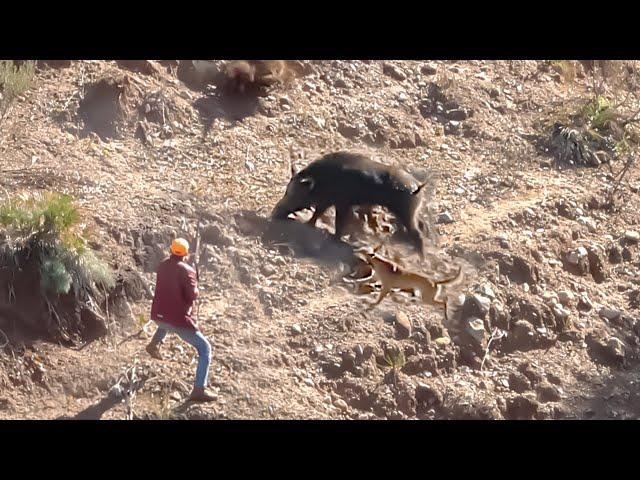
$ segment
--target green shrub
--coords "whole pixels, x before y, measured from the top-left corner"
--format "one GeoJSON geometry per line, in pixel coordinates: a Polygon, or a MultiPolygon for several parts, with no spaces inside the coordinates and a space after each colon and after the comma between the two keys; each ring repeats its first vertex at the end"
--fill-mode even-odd
{"type": "Polygon", "coordinates": [[[581,113],[588,121],[591,127],[600,130],[606,128],[608,122],[618,119],[619,115],[604,96],[599,95],[593,100],[586,104],[583,108],[581,113]]]}
{"type": "Polygon", "coordinates": [[[57,294],[67,294],[70,290],[72,281],[71,276],[67,271],[64,264],[59,259],[54,257],[55,258],[48,258],[42,263],[40,271],[41,275],[41,280],[40,284],[42,289],[47,292],[51,292],[57,294]]]}
{"type": "Polygon", "coordinates": [[[81,216],[70,196],[51,193],[37,193],[32,195],[22,195],[0,205],[0,227],[6,228],[7,243],[0,253],[0,259],[5,263],[16,262],[17,258],[35,258],[39,261],[42,291],[46,293],[67,294],[73,285],[75,296],[81,299],[85,293],[98,287],[111,289],[115,284],[115,278],[108,266],[98,259],[92,250],[86,247],[86,229],[81,223],[81,216]]]}
{"type": "Polygon", "coordinates": [[[75,230],[80,221],[80,216],[70,196],[47,193],[43,194],[37,193],[30,196],[21,195],[0,205],[0,225],[6,228],[10,236],[17,239],[25,239],[34,238],[45,243],[54,242],[59,239],[69,245],[76,245],[79,236],[75,230]]]}

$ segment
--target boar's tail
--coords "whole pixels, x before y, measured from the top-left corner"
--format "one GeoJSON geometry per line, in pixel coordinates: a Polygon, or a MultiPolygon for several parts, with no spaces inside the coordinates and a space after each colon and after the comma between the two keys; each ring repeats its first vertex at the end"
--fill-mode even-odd
{"type": "Polygon", "coordinates": [[[422,184],[415,190],[415,191],[410,194],[412,195],[416,195],[420,192],[422,188],[428,184],[430,182],[426,182],[422,184]]]}

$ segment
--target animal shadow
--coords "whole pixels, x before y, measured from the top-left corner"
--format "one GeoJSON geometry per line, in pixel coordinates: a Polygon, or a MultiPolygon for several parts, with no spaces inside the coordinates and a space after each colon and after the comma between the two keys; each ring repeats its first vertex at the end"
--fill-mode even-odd
{"type": "Polygon", "coordinates": [[[343,241],[335,239],[328,231],[291,219],[271,219],[262,217],[251,211],[244,211],[236,216],[236,222],[243,233],[253,236],[259,236],[264,244],[269,247],[279,247],[282,253],[292,253],[295,257],[310,258],[320,263],[328,265],[339,265],[343,263],[351,264],[357,260],[354,251],[354,247],[343,241]]]}
{"type": "Polygon", "coordinates": [[[85,420],[100,420],[105,413],[121,402],[121,399],[113,395],[110,395],[103,398],[98,402],[90,406],[73,417],[60,417],[60,419],[85,420]]]}

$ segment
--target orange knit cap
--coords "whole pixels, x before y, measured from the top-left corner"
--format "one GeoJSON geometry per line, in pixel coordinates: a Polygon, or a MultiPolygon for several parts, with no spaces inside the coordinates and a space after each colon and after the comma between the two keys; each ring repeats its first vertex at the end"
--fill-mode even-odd
{"type": "Polygon", "coordinates": [[[187,255],[189,251],[189,244],[184,238],[178,238],[173,240],[172,244],[170,249],[171,253],[177,256],[183,257],[187,255]]]}

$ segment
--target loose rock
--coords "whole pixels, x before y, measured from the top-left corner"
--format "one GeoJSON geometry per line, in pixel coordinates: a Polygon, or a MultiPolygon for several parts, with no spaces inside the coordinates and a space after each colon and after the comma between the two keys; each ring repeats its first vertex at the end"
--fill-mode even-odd
{"type": "Polygon", "coordinates": [[[398,329],[399,333],[405,338],[411,336],[412,327],[409,318],[406,313],[399,311],[401,312],[397,312],[394,319],[398,329]]]}
{"type": "Polygon", "coordinates": [[[523,393],[531,388],[531,384],[528,378],[523,374],[519,372],[510,373],[508,381],[510,389],[518,393],[523,393]]]}
{"type": "Polygon", "coordinates": [[[399,81],[405,81],[406,77],[405,73],[397,67],[393,65],[388,63],[383,63],[383,72],[384,74],[393,78],[399,81]]]}
{"type": "Polygon", "coordinates": [[[586,258],[588,254],[587,250],[583,247],[579,247],[577,250],[570,252],[567,256],[567,260],[570,264],[574,265],[578,265],[582,259],[586,258]]]}
{"type": "Polygon", "coordinates": [[[533,325],[529,322],[525,320],[518,320],[514,322],[505,342],[505,348],[510,351],[517,350],[526,351],[536,347],[538,343],[538,336],[533,325]]]}
{"type": "Polygon", "coordinates": [[[625,232],[624,237],[627,242],[631,244],[637,244],[640,240],[640,233],[636,231],[633,231],[629,230],[625,232]]]}
{"type": "Polygon", "coordinates": [[[441,406],[443,399],[443,395],[440,391],[435,388],[423,383],[418,383],[415,389],[415,398],[419,404],[423,404],[426,408],[437,407],[441,406]]]}
{"type": "Polygon", "coordinates": [[[617,320],[621,317],[622,313],[621,311],[614,309],[604,307],[603,306],[598,313],[600,317],[604,318],[610,321],[615,321],[617,320]]]}
{"type": "Polygon", "coordinates": [[[539,402],[529,396],[520,395],[510,400],[507,403],[506,418],[512,420],[529,420],[534,419],[540,407],[539,402]]]}
{"type": "Polygon", "coordinates": [[[611,337],[607,343],[607,349],[610,354],[616,361],[621,362],[625,360],[626,351],[625,344],[621,340],[616,337],[611,337]]]}
{"type": "Polygon", "coordinates": [[[484,345],[486,334],[484,326],[484,322],[480,319],[476,318],[472,318],[468,320],[467,328],[466,326],[465,331],[480,345],[484,345]]]}
{"type": "Polygon", "coordinates": [[[558,388],[554,385],[548,382],[543,382],[538,385],[537,390],[538,397],[541,402],[552,402],[561,401],[562,397],[558,388]]]}
{"type": "Polygon", "coordinates": [[[229,246],[233,245],[234,241],[227,233],[223,232],[221,228],[217,225],[208,225],[202,229],[200,234],[202,242],[214,245],[223,246],[229,246]]]}
{"type": "Polygon", "coordinates": [[[341,399],[338,399],[333,402],[333,405],[338,408],[343,412],[348,410],[348,405],[345,401],[341,399]]]}
{"type": "Polygon", "coordinates": [[[601,283],[605,281],[607,277],[607,273],[604,260],[604,252],[600,252],[600,248],[594,246],[588,249],[588,254],[589,270],[592,276],[597,283],[601,283]]]}
{"type": "Polygon", "coordinates": [[[447,224],[454,223],[454,220],[452,215],[448,212],[444,212],[440,214],[439,214],[436,219],[436,223],[441,224],[447,224]]]}
{"type": "Polygon", "coordinates": [[[427,65],[423,65],[420,70],[422,74],[427,75],[432,75],[436,74],[437,70],[436,67],[428,64],[427,65]]]}
{"type": "Polygon", "coordinates": [[[570,306],[573,302],[575,298],[575,295],[571,292],[567,290],[563,290],[559,292],[558,293],[558,300],[565,306],[570,306]]]}
{"type": "Polygon", "coordinates": [[[589,311],[593,308],[593,304],[590,299],[586,293],[584,293],[580,295],[577,306],[577,309],[583,311],[589,311]]]}

